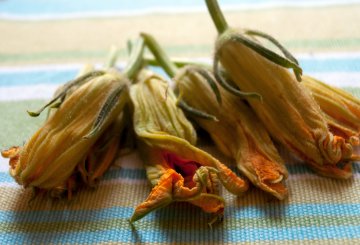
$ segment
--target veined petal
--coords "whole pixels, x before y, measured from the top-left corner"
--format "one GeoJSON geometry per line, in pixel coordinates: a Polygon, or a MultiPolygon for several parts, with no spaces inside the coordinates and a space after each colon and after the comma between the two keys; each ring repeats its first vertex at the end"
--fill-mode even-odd
{"type": "MultiPolygon", "coordinates": [[[[252,183],[280,199],[286,198],[287,191],[283,180],[287,179],[288,174],[286,169],[264,126],[257,117],[247,105],[236,97],[222,88],[219,89],[222,100],[221,105],[217,101],[216,94],[212,93],[211,88],[203,77],[197,73],[193,72],[193,68],[190,66],[184,68],[180,71],[175,79],[178,88],[183,95],[183,99],[191,106],[197,109],[204,111],[217,117],[218,121],[205,120],[201,118],[194,118],[198,124],[208,132],[219,149],[226,155],[236,160],[237,165],[241,172],[250,179],[252,183]]],[[[234,183],[230,180],[229,183],[234,183]]]]}
{"type": "MultiPolygon", "coordinates": [[[[126,95],[121,95],[114,104],[112,109],[107,111],[106,115],[100,115],[105,117],[104,123],[100,125],[100,129],[92,137],[84,138],[91,130],[95,121],[98,116],[101,109],[109,96],[121,86],[126,86],[126,80],[113,74],[106,73],[92,79],[88,82],[80,86],[67,97],[60,106],[43,125],[26,143],[18,152],[18,159],[16,164],[11,164],[14,158],[9,155],[10,159],[11,170],[10,172],[19,184],[40,189],[47,191],[65,189],[71,178],[77,171],[76,166],[81,163],[103,133],[117,118],[126,103],[126,95]]],[[[109,163],[109,159],[105,159],[107,166],[109,163]]]]}
{"type": "Polygon", "coordinates": [[[303,76],[303,85],[310,90],[312,95],[325,115],[326,122],[328,123],[330,130],[334,134],[345,138],[347,142],[353,142],[353,144],[359,144],[360,126],[360,100],[344,90],[328,85],[316,79],[309,76],[303,76]]]}
{"type": "MultiPolygon", "coordinates": [[[[237,87],[244,92],[254,92],[260,94],[263,100],[262,102],[249,99],[248,102],[259,118],[264,124],[271,136],[307,162],[312,166],[319,165],[323,171],[319,172],[319,168],[313,168],[321,174],[338,178],[347,178],[351,176],[351,166],[341,169],[348,173],[340,176],[327,166],[340,166],[340,163],[349,164],[352,148],[351,144],[334,137],[328,128],[324,117],[318,105],[309,92],[302,84],[298,82],[296,77],[285,68],[275,63],[242,43],[228,37],[229,33],[224,33],[218,38],[216,49],[216,56],[219,61],[237,87]]],[[[245,35],[245,34],[231,30],[231,35],[245,35]]]]}
{"type": "MultiPolygon", "coordinates": [[[[163,203],[169,204],[169,200],[174,201],[188,201],[200,207],[205,211],[218,212],[223,209],[223,201],[219,194],[219,180],[231,191],[236,192],[236,194],[244,192],[247,188],[247,183],[235,175],[226,167],[216,159],[209,154],[194,146],[196,139],[196,134],[194,128],[181,111],[176,105],[176,98],[172,91],[160,77],[145,73],[141,77],[142,79],[136,84],[131,87],[130,94],[134,112],[134,127],[139,143],[139,150],[144,161],[148,176],[154,188],[144,205],[150,210],[156,209],[153,207],[162,207],[163,203]],[[161,201],[159,205],[149,200],[157,200],[153,195],[160,192],[161,201]],[[234,181],[232,185],[227,182],[234,181]],[[205,202],[211,199],[211,202],[205,202]],[[171,194],[171,198],[167,197],[171,194]],[[151,203],[150,207],[147,205],[151,203]]],[[[142,203],[140,209],[136,209],[135,213],[139,210],[144,210],[142,203]]]]}

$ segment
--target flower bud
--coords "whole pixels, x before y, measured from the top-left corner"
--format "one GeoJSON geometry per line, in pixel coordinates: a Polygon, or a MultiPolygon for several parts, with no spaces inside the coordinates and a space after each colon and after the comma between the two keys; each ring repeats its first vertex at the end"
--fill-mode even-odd
{"type": "Polygon", "coordinates": [[[3,151],[2,156],[10,158],[10,173],[21,186],[28,187],[34,187],[41,190],[50,191],[67,188],[68,182],[78,171],[77,166],[83,164],[94,166],[97,170],[96,179],[103,173],[104,165],[108,166],[110,161],[115,156],[114,152],[116,147],[115,141],[108,137],[104,140],[103,134],[108,130],[113,130],[113,126],[109,127],[115,123],[126,101],[126,94],[122,92],[126,87],[126,81],[124,78],[110,74],[106,74],[99,73],[80,86],[68,96],[66,98],[61,105],[35,134],[21,147],[14,147],[7,151],[3,151]],[[95,154],[97,159],[102,161],[99,163],[88,163],[89,152],[95,154]],[[93,146],[99,145],[104,146],[105,142],[109,142],[100,154],[93,146]]]}
{"type": "Polygon", "coordinates": [[[282,57],[267,49],[251,34],[244,32],[228,29],[219,36],[216,44],[215,73],[219,76],[218,60],[235,85],[243,92],[251,92],[259,94],[263,100],[248,99],[249,103],[272,137],[307,162],[314,170],[323,175],[338,178],[349,178],[351,174],[351,162],[353,158],[351,144],[346,142],[343,137],[332,134],[329,130],[325,119],[318,105],[309,92],[298,80],[300,80],[301,70],[297,65],[297,61],[281,48],[287,58],[282,57]],[[294,69],[296,77],[288,71],[287,66],[294,69]]]}
{"type": "Polygon", "coordinates": [[[131,87],[130,94],[134,112],[134,129],[139,142],[139,150],[144,161],[148,178],[154,187],[147,199],[137,207],[130,221],[136,221],[153,210],[163,207],[174,201],[187,201],[202,208],[206,212],[218,214],[222,214],[224,207],[223,199],[219,195],[219,181],[230,191],[239,195],[247,189],[247,183],[237,176],[229,169],[209,154],[194,146],[196,142],[196,134],[194,128],[177,106],[177,101],[175,95],[163,79],[150,73],[144,73],[140,76],[140,81],[131,87]]]}
{"type": "Polygon", "coordinates": [[[175,79],[181,97],[188,105],[192,107],[213,115],[218,119],[217,121],[204,119],[199,117],[194,117],[194,120],[209,133],[217,146],[224,154],[236,160],[237,165],[240,171],[256,186],[280,199],[284,199],[288,193],[283,181],[287,178],[288,174],[283,162],[271,140],[264,126],[259,120],[250,107],[233,95],[221,88],[217,88],[221,101],[221,105],[217,100],[216,95],[208,84],[209,80],[214,80],[213,76],[207,69],[192,66],[188,66],[181,69],[175,79]]]}

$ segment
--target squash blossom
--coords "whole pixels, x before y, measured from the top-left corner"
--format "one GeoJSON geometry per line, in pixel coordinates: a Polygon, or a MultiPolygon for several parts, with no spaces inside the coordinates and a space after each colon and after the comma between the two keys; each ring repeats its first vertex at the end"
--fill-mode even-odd
{"type": "Polygon", "coordinates": [[[352,142],[353,145],[359,145],[360,123],[360,100],[344,90],[331,86],[309,76],[303,76],[302,84],[311,91],[311,93],[323,112],[331,132],[344,138],[349,142],[352,142]]]}
{"type": "Polygon", "coordinates": [[[131,87],[130,94],[134,112],[133,119],[134,128],[139,144],[139,150],[145,164],[147,176],[154,187],[146,200],[136,208],[130,221],[136,221],[152,211],[165,206],[175,201],[186,201],[200,207],[205,212],[221,215],[224,209],[224,201],[219,194],[219,187],[220,183],[233,193],[239,195],[247,189],[247,183],[237,176],[229,169],[212,156],[194,146],[196,142],[196,134],[194,128],[177,106],[177,101],[175,95],[164,80],[148,71],[144,71],[139,78],[139,82],[131,87]]]}
{"type": "Polygon", "coordinates": [[[237,165],[241,172],[250,179],[253,184],[280,199],[284,199],[287,194],[287,190],[283,182],[287,178],[288,174],[283,162],[263,125],[251,109],[235,96],[226,91],[222,87],[218,90],[221,97],[221,105],[217,100],[216,95],[208,84],[208,79],[215,79],[208,70],[194,66],[188,66],[181,69],[175,79],[181,98],[190,106],[215,116],[219,121],[203,119],[199,117],[194,117],[194,120],[209,133],[217,146],[224,154],[236,160],[237,165]]]}
{"type": "MultiPolygon", "coordinates": [[[[241,172],[249,178],[255,185],[280,199],[284,199],[287,194],[287,190],[284,185],[284,181],[288,175],[287,171],[282,161],[267,132],[262,124],[250,108],[233,95],[223,89],[217,87],[215,79],[213,75],[206,67],[206,65],[189,65],[180,70],[176,66],[157,42],[150,34],[142,33],[144,39],[147,46],[156,58],[155,65],[160,65],[166,72],[177,83],[176,92],[179,93],[178,104],[189,116],[193,116],[195,121],[209,133],[221,151],[226,155],[236,160],[237,165],[241,172]]],[[[244,95],[254,97],[255,94],[249,93],[244,95]]]]}
{"type": "Polygon", "coordinates": [[[317,172],[322,175],[338,178],[349,178],[352,174],[352,168],[351,161],[354,159],[352,145],[339,135],[334,135],[329,131],[325,118],[318,105],[306,88],[300,83],[302,71],[294,57],[271,36],[257,31],[247,30],[237,30],[229,28],[220,10],[216,0],[205,0],[219,33],[216,43],[216,47],[214,63],[214,71],[217,79],[223,87],[234,94],[249,93],[257,93],[262,99],[248,99],[249,103],[272,137],[304,160],[317,172]],[[260,41],[261,38],[272,42],[285,55],[283,57],[263,46],[260,41]],[[233,83],[228,83],[222,74],[219,62],[225,71],[233,83]],[[293,68],[295,76],[290,73],[287,68],[293,68]]]}
{"type": "MultiPolygon", "coordinates": [[[[122,123],[121,112],[127,100],[126,90],[127,80],[119,75],[96,71],[82,76],[67,84],[60,94],[47,105],[54,104],[57,98],[65,97],[67,90],[71,90],[71,94],[66,97],[58,109],[46,120],[44,124],[23,146],[11,148],[2,152],[3,157],[10,158],[10,173],[19,184],[25,187],[32,187],[40,191],[49,193],[53,196],[59,196],[66,191],[71,198],[71,191],[75,189],[78,182],[78,178],[82,178],[86,184],[91,185],[105,172],[114,158],[118,147],[119,135],[122,123]],[[78,86],[75,90],[71,88],[78,86]]],[[[45,107],[31,115],[38,115],[45,107]]]]}

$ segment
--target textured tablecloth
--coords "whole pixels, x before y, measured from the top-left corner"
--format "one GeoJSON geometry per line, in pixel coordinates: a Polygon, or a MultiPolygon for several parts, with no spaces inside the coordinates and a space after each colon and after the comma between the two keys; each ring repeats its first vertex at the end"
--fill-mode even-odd
{"type": "MultiPolygon", "coordinates": [[[[7,161],[0,158],[0,244],[34,244],[65,243],[69,244],[104,243],[208,244],[263,243],[328,243],[351,244],[360,243],[360,163],[354,163],[354,177],[342,182],[317,176],[302,162],[290,157],[284,150],[280,149],[286,161],[290,174],[287,184],[290,194],[287,200],[278,202],[254,187],[241,197],[235,197],[224,191],[226,205],[224,221],[211,229],[206,225],[210,217],[189,204],[177,203],[155,212],[130,226],[127,220],[131,215],[135,206],[145,199],[151,189],[137,154],[133,153],[117,160],[114,166],[104,177],[97,188],[77,193],[72,201],[54,201],[38,198],[30,202],[32,192],[19,187],[9,175],[7,161]]],[[[120,59],[124,62],[126,55],[126,40],[137,36],[140,31],[152,32],[172,56],[210,60],[216,33],[202,1],[130,0],[121,1],[69,0],[5,0],[0,2],[0,150],[24,143],[45,118],[29,118],[25,109],[37,109],[52,94],[57,86],[73,77],[84,63],[102,64],[111,45],[118,45],[121,49],[120,59]]],[[[360,97],[360,1],[330,0],[297,1],[263,0],[245,1],[225,0],[220,2],[231,25],[258,29],[270,33],[277,38],[298,57],[305,72],[334,85],[340,86],[360,97]]]]}

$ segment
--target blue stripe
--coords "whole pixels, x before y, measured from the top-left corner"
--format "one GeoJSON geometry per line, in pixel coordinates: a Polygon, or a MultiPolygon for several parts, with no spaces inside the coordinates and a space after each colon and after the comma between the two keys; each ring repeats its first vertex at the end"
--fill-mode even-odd
{"type": "Polygon", "coordinates": [[[73,69],[68,70],[54,71],[50,70],[42,71],[33,71],[23,72],[25,71],[17,72],[8,72],[0,73],[0,87],[3,86],[5,87],[10,86],[27,85],[50,84],[58,85],[66,82],[74,78],[79,70],[73,69]]]}
{"type": "Polygon", "coordinates": [[[52,222],[84,222],[97,221],[111,219],[126,219],[132,216],[133,208],[127,207],[114,207],[112,208],[108,208],[96,210],[60,210],[40,211],[36,210],[22,211],[0,211],[0,222],[16,222],[20,223],[27,222],[35,223],[52,222]]]}
{"type": "MultiPolygon", "coordinates": [[[[10,71],[0,72],[0,87],[5,86],[31,85],[42,84],[61,84],[74,78],[78,71],[76,69],[72,68],[61,70],[53,70],[49,68],[49,70],[35,71],[10,71]]],[[[324,72],[360,72],[360,57],[355,58],[342,58],[324,59],[308,58],[300,59],[299,61],[305,73],[324,72]]],[[[151,68],[156,72],[165,77],[165,73],[159,68],[151,68]]]]}
{"type": "MultiPolygon", "coordinates": [[[[171,8],[175,9],[180,8],[187,8],[203,6],[205,11],[205,5],[201,2],[195,2],[192,0],[172,1],[164,0],[139,0],[135,1],[131,0],[121,0],[123,1],[111,0],[102,1],[94,0],[79,0],[75,1],[69,0],[54,0],[50,1],[44,0],[14,0],[2,2],[1,13],[11,14],[28,15],[60,14],[83,13],[93,12],[104,13],[111,11],[138,11],[156,8],[171,8]]],[[[239,1],[233,0],[220,1],[225,4],[235,4],[239,1]]],[[[252,1],[250,0],[243,0],[244,4],[249,4],[253,2],[265,2],[265,0],[252,1]]]]}
{"type": "MultiPolygon", "coordinates": [[[[58,85],[62,84],[70,80],[74,79],[79,70],[68,68],[70,69],[56,70],[51,70],[53,69],[38,71],[13,71],[15,72],[10,71],[0,72],[0,87],[19,86],[39,85],[42,84],[58,85]]],[[[162,76],[167,77],[163,70],[153,66],[152,70],[158,74],[162,76]]]]}
{"type": "Polygon", "coordinates": [[[3,183],[11,183],[15,182],[13,178],[11,177],[9,173],[5,172],[0,172],[0,182],[3,183]]]}
{"type": "MultiPolygon", "coordinates": [[[[131,0],[121,0],[123,1],[113,0],[100,1],[96,0],[79,0],[75,1],[69,0],[54,0],[50,1],[46,0],[13,0],[9,1],[5,1],[1,3],[1,12],[3,13],[28,15],[39,14],[37,15],[46,14],[58,14],[81,13],[91,12],[95,11],[99,13],[111,11],[123,11],[146,10],[146,9],[159,7],[166,8],[188,7],[199,6],[204,6],[204,3],[196,3],[192,0],[173,1],[163,0],[139,0],[135,1],[131,0]]],[[[236,3],[236,0],[228,0],[222,2],[236,3]]],[[[246,0],[245,2],[251,3],[251,0],[246,0]]]]}
{"type": "MultiPolygon", "coordinates": [[[[289,204],[278,202],[274,203],[256,204],[249,206],[227,206],[225,209],[225,217],[240,219],[253,218],[269,218],[290,217],[317,216],[349,217],[356,216],[360,216],[360,204],[289,204]]],[[[41,211],[37,210],[17,211],[0,211],[0,222],[28,223],[63,222],[86,222],[106,220],[117,219],[127,219],[131,217],[134,209],[129,207],[112,207],[103,209],[89,210],[55,210],[41,211]]],[[[176,207],[172,206],[161,209],[159,212],[154,212],[145,217],[146,220],[154,220],[158,219],[165,220],[173,217],[171,214],[174,210],[188,209],[190,206],[182,206],[178,203],[176,207]]],[[[193,219],[197,219],[201,220],[206,218],[204,212],[187,212],[185,211],[181,213],[181,217],[176,217],[182,220],[193,219]]],[[[138,203],[133,203],[134,207],[138,203]]]]}
{"type": "MultiPolygon", "coordinates": [[[[146,177],[146,173],[144,169],[128,169],[123,168],[119,169],[113,169],[104,174],[103,180],[124,179],[137,179],[144,180],[148,177],[146,177]]],[[[307,165],[303,164],[297,164],[295,165],[287,165],[287,168],[290,174],[294,175],[296,174],[300,174],[313,173],[312,171],[307,165]]],[[[11,176],[8,173],[4,172],[0,172],[0,183],[13,183],[15,182],[11,176]]],[[[353,163],[353,173],[360,173],[360,163],[353,163]]],[[[235,167],[233,170],[238,171],[235,167]]]]}
{"type": "Polygon", "coordinates": [[[140,228],[136,229],[132,228],[130,225],[126,228],[118,228],[93,232],[69,232],[65,233],[59,232],[50,233],[46,232],[42,233],[5,233],[0,239],[1,244],[26,244],[30,243],[35,244],[47,244],[51,243],[62,244],[97,244],[107,242],[127,242],[150,243],[167,243],[176,241],[185,243],[196,242],[218,242],[222,243],[235,242],[277,241],[286,240],[292,241],[296,240],[333,239],[355,239],[360,238],[360,226],[340,226],[318,227],[314,226],[306,227],[297,227],[285,228],[281,227],[265,228],[252,228],[244,227],[236,229],[220,229],[188,230],[179,229],[145,230],[140,228]]]}
{"type": "MultiPolygon", "coordinates": [[[[13,0],[9,1],[0,1],[0,14],[19,15],[27,16],[30,15],[36,16],[47,15],[53,15],[77,13],[104,13],[120,11],[122,12],[133,11],[142,11],[152,9],[172,9],[176,10],[180,8],[183,9],[188,9],[201,8],[205,11],[205,5],[202,1],[184,0],[179,1],[159,0],[121,0],[123,1],[111,0],[102,1],[94,0],[79,0],[75,1],[71,0],[13,0]]],[[[236,0],[220,0],[219,2],[223,8],[230,6],[246,7],[257,6],[284,6],[294,4],[298,4],[298,1],[272,0],[244,0],[240,1],[236,0]]],[[[327,5],[329,2],[334,3],[343,4],[344,0],[333,1],[315,0],[302,0],[302,4],[311,6],[317,4],[327,5]]],[[[347,2],[358,2],[353,0],[347,2]]]]}
{"type": "Polygon", "coordinates": [[[299,59],[300,66],[302,67],[305,73],[316,72],[360,72],[360,57],[355,57],[353,58],[325,58],[327,59],[305,58],[299,59]]]}

